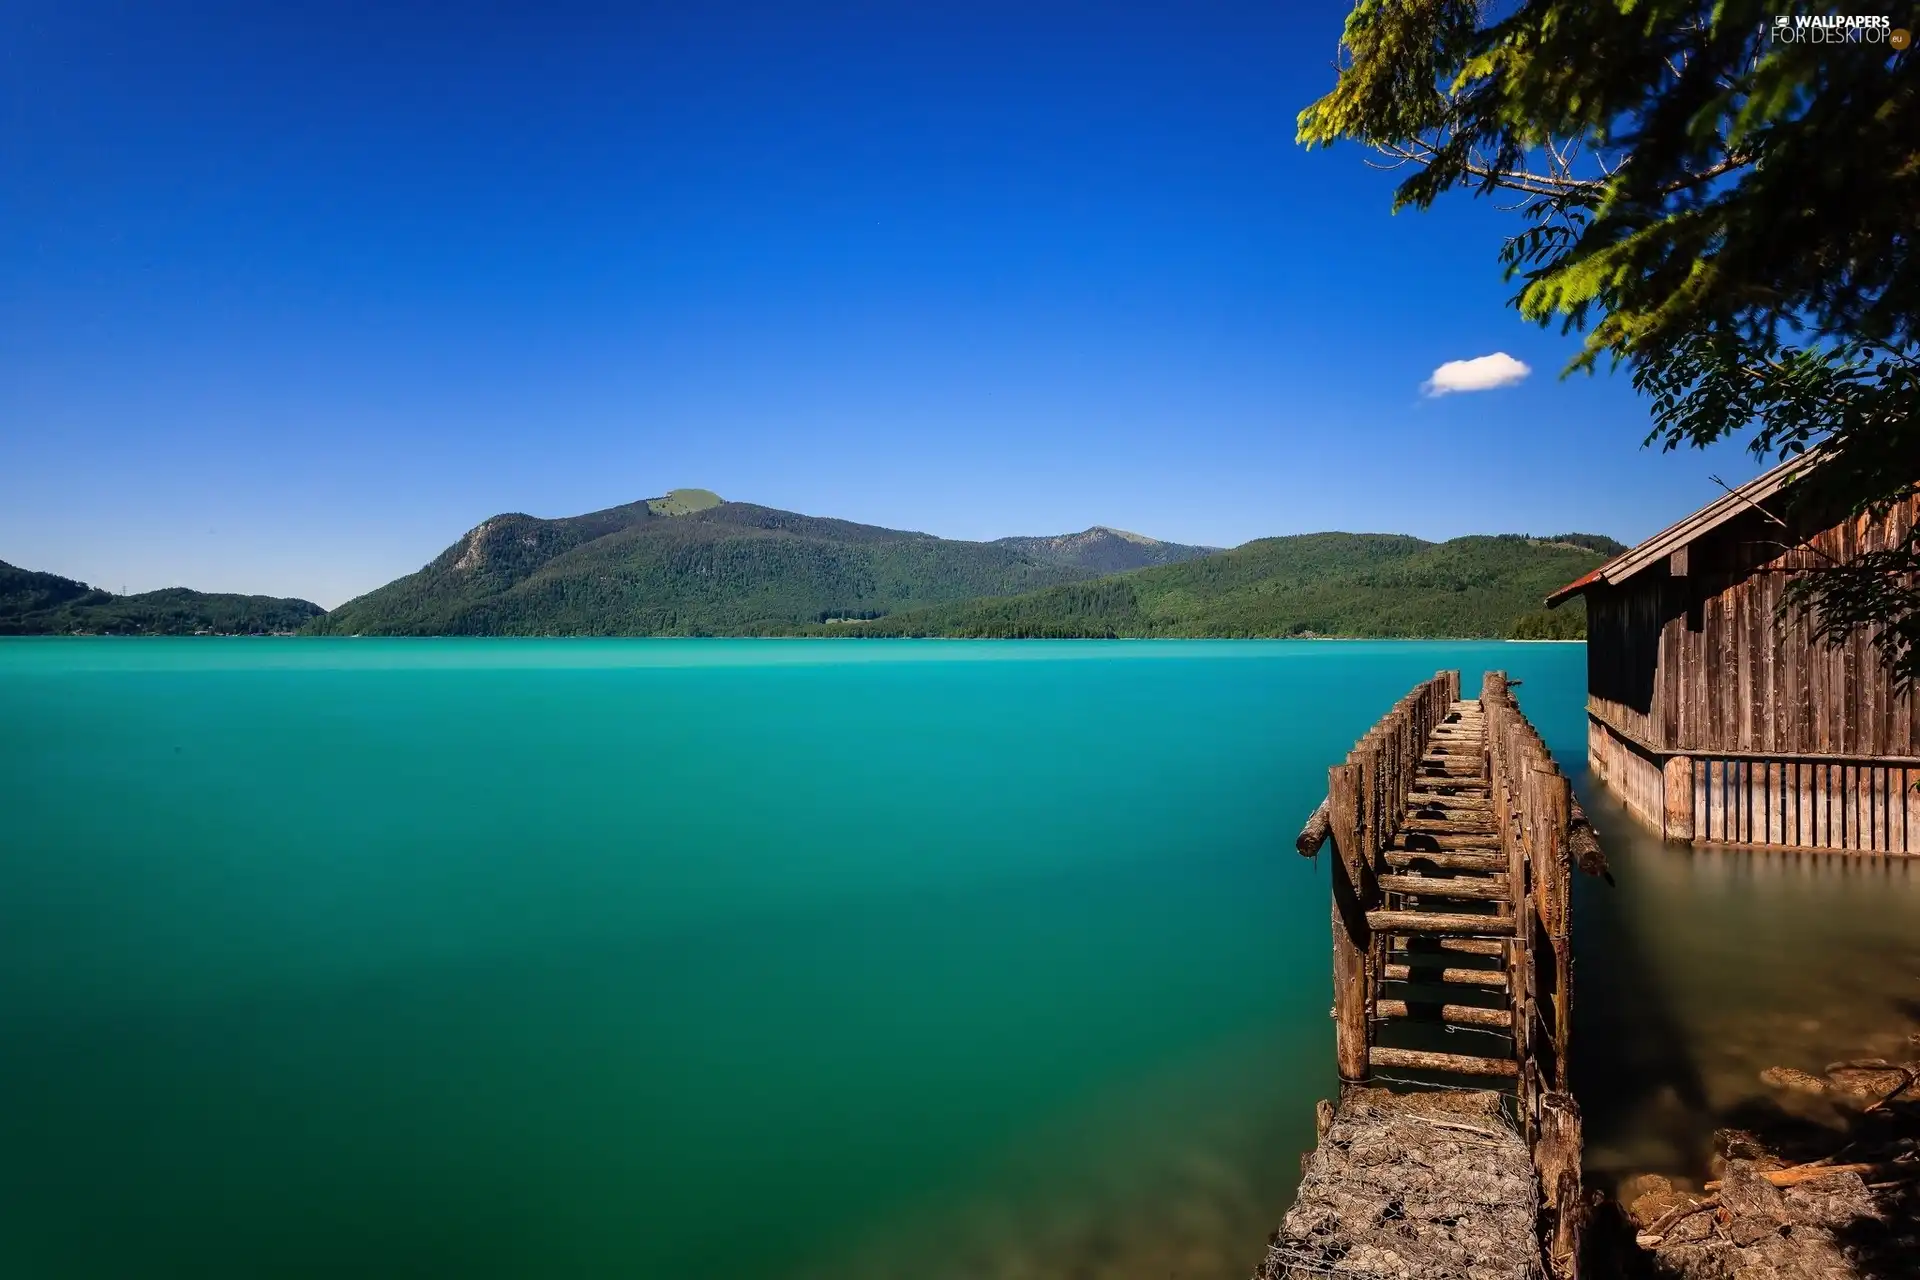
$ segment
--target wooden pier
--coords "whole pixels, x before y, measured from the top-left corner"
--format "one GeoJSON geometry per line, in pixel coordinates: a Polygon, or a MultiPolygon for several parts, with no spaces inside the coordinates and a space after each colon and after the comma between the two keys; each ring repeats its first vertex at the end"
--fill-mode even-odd
{"type": "Polygon", "coordinates": [[[1333,1009],[1340,1099],[1322,1108],[1320,1146],[1306,1160],[1300,1195],[1270,1247],[1262,1278],[1330,1273],[1358,1277],[1577,1277],[1582,1211],[1580,1114],[1566,1080],[1572,985],[1569,896],[1572,867],[1600,869],[1599,847],[1563,775],[1517,704],[1504,673],[1488,673],[1477,700],[1461,699],[1459,673],[1450,670],[1414,688],[1328,774],[1328,792],[1296,842],[1303,856],[1331,841],[1333,1009]]]}

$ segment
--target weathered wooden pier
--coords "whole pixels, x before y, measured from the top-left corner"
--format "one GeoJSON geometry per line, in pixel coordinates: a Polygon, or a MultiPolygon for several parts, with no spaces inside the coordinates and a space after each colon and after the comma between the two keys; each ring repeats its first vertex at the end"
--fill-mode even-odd
{"type": "Polygon", "coordinates": [[[1321,1107],[1319,1147],[1306,1159],[1300,1194],[1270,1246],[1260,1277],[1317,1275],[1407,1278],[1577,1276],[1583,1207],[1580,1113],[1567,1083],[1572,981],[1569,896],[1572,867],[1600,868],[1599,848],[1565,778],[1518,706],[1504,673],[1488,673],[1477,700],[1461,699],[1459,673],[1449,670],[1414,688],[1328,774],[1328,792],[1296,842],[1303,856],[1331,841],[1333,1009],[1340,1098],[1321,1107]]]}

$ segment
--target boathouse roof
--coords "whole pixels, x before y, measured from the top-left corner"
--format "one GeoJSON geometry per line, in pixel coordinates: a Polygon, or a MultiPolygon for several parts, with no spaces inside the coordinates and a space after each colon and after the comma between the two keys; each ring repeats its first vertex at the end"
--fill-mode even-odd
{"type": "Polygon", "coordinates": [[[1812,450],[1780,464],[1614,558],[1549,595],[1545,602],[1550,609],[1597,585],[1617,585],[1647,569],[1663,562],[1667,556],[1783,489],[1792,480],[1810,468],[1818,455],[1812,450]]]}

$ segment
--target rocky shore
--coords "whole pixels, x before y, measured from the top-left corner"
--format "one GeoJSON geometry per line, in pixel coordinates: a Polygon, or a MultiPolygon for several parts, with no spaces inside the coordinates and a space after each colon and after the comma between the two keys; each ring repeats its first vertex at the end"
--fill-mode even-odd
{"type": "Polygon", "coordinates": [[[1788,1067],[1768,1067],[1759,1078],[1774,1094],[1768,1106],[1754,1109],[1749,1127],[1720,1129],[1714,1135],[1708,1178],[1699,1183],[1657,1175],[1642,1175],[1623,1182],[1617,1198],[1633,1243],[1619,1269],[1672,1280],[1893,1280],[1920,1277],[1920,1033],[1909,1038],[1904,1057],[1834,1061],[1820,1074],[1788,1067]]]}

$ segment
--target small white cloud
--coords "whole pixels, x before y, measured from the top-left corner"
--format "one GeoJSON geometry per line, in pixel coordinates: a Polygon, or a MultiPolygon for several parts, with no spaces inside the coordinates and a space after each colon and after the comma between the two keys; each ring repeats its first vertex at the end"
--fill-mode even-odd
{"type": "Polygon", "coordinates": [[[1455,392],[1482,391],[1516,384],[1526,378],[1532,370],[1527,364],[1503,352],[1498,353],[1465,360],[1449,361],[1440,365],[1422,387],[1424,394],[1435,397],[1455,392]]]}

